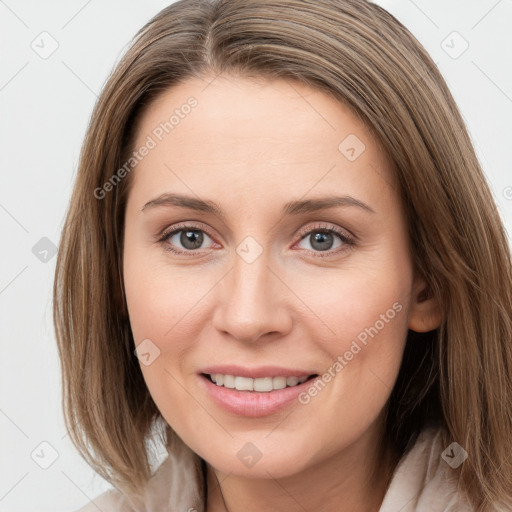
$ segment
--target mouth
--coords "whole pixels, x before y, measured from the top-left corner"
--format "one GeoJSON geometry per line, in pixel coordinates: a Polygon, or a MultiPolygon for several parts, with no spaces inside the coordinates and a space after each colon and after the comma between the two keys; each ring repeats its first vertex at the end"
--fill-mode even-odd
{"type": "Polygon", "coordinates": [[[312,374],[308,376],[281,376],[252,378],[248,377],[226,374],[216,373],[214,374],[202,373],[201,376],[217,386],[240,391],[246,391],[256,393],[266,393],[287,388],[299,386],[305,382],[314,379],[319,374],[312,374]]]}
{"type": "MultiPolygon", "coordinates": [[[[225,412],[241,417],[254,418],[269,416],[289,408],[293,404],[297,407],[300,403],[299,398],[313,383],[319,377],[317,373],[297,376],[291,375],[285,376],[273,371],[274,375],[252,377],[222,373],[211,373],[201,372],[198,376],[200,380],[202,390],[211,402],[225,412]]],[[[266,375],[261,371],[257,371],[261,375],[266,375]]]]}

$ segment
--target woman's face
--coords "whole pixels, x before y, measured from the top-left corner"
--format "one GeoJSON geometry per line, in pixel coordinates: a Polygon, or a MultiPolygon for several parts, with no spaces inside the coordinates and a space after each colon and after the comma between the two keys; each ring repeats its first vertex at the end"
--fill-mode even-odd
{"type": "Polygon", "coordinates": [[[254,476],[288,476],[349,450],[379,432],[383,410],[398,373],[408,328],[421,321],[406,226],[389,160],[364,125],[347,107],[320,91],[290,81],[259,81],[220,75],[209,84],[196,78],[171,88],[150,105],[139,122],[135,146],[141,158],[135,169],[126,211],[124,249],[124,279],[130,321],[144,379],[155,402],[167,422],[192,449],[220,472],[254,476]],[[319,375],[295,387],[296,377],[306,378],[319,375]],[[213,374],[218,383],[213,383],[206,374],[213,374]]]}

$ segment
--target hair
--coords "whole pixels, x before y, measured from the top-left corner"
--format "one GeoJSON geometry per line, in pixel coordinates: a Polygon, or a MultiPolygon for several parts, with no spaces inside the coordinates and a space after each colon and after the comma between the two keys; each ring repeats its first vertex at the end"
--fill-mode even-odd
{"type": "MultiPolygon", "coordinates": [[[[147,443],[153,423],[163,418],[147,390],[136,355],[124,295],[122,272],[124,213],[132,175],[119,180],[101,200],[95,193],[124,165],[132,151],[137,124],[145,108],[161,93],[187,79],[225,74],[254,78],[295,80],[322,91],[349,106],[375,136],[392,161],[410,237],[414,270],[428,283],[428,294],[437,300],[443,313],[440,327],[425,334],[409,331],[400,371],[386,408],[386,441],[403,455],[428,424],[438,424],[470,454],[461,467],[459,483],[478,510],[491,510],[493,503],[509,503],[512,475],[512,263],[506,233],[459,110],[441,74],[421,44],[397,19],[380,7],[363,0],[181,0],[159,11],[138,33],[108,79],[95,106],[81,152],[76,179],[61,237],[54,286],[54,320],[62,372],[64,418],[73,444],[97,473],[125,492],[139,492],[151,476],[147,443]]],[[[168,448],[176,435],[167,424],[165,437],[168,448]]]]}

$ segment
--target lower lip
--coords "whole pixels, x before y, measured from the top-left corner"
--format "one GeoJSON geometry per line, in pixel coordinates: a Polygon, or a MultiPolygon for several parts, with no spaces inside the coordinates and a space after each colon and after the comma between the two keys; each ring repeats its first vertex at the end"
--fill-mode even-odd
{"type": "Polygon", "coordinates": [[[308,380],[298,385],[268,392],[241,391],[222,386],[218,386],[207,377],[200,375],[200,379],[205,387],[206,391],[215,403],[227,411],[240,416],[253,417],[260,417],[270,415],[284,408],[288,405],[297,400],[300,393],[310,387],[317,377],[308,380]]]}

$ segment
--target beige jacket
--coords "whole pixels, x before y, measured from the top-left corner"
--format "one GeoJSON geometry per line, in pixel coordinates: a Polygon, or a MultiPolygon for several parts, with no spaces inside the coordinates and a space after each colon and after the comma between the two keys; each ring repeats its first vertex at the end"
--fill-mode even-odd
{"type": "MultiPolygon", "coordinates": [[[[442,445],[440,431],[428,428],[420,434],[415,444],[399,463],[395,470],[379,512],[474,512],[462,494],[457,489],[459,471],[453,468],[440,456],[447,447],[442,445]]],[[[149,482],[144,499],[140,500],[130,499],[114,489],[105,492],[75,512],[204,512],[204,504],[199,492],[200,488],[199,476],[196,470],[199,458],[183,443],[179,443],[180,449],[166,458],[149,482]]]]}

